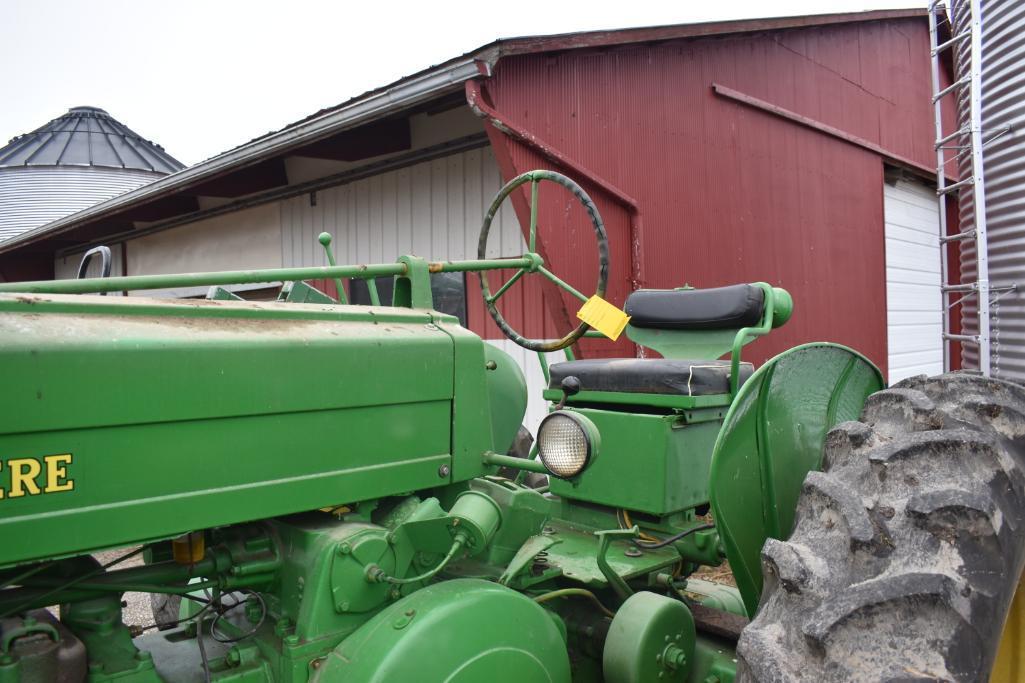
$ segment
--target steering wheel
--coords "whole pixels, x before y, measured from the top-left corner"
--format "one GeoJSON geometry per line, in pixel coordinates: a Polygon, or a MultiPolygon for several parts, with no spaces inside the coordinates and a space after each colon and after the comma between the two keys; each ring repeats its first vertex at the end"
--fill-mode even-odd
{"type": "Polygon", "coordinates": [[[492,295],[486,271],[479,271],[482,294],[488,310],[495,322],[507,337],[523,348],[534,351],[545,352],[561,350],[575,343],[590,328],[586,323],[582,323],[560,339],[549,342],[528,340],[512,328],[497,309],[495,303],[522,276],[531,273],[540,273],[575,297],[585,302],[589,299],[544,267],[543,259],[535,252],[537,225],[539,184],[543,181],[550,181],[562,186],[575,196],[587,212],[595,231],[598,250],[599,271],[594,295],[604,297],[608,281],[609,259],[608,239],[605,228],[596,206],[584,190],[569,177],[553,171],[537,170],[521,174],[510,181],[499,191],[485,215],[478,244],[478,258],[484,261],[491,224],[502,203],[517,187],[531,182],[530,228],[527,253],[522,257],[531,261],[529,266],[521,268],[492,295]]]}

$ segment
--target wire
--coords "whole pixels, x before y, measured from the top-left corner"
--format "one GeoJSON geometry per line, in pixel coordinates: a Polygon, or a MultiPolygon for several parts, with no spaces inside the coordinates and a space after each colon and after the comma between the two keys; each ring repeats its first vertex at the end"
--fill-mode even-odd
{"type": "Polygon", "coordinates": [[[580,588],[565,588],[546,593],[532,598],[535,602],[540,604],[557,598],[577,596],[588,598],[593,603],[607,616],[611,618],[615,618],[615,613],[604,606],[594,593],[588,590],[580,588]]]}
{"type": "MultiPolygon", "coordinates": [[[[632,528],[634,525],[626,509],[619,510],[622,514],[624,524],[622,528],[632,528]]],[[[643,540],[657,543],[660,539],[649,535],[640,530],[638,526],[638,531],[639,537],[643,540]]]]}
{"type": "Polygon", "coordinates": [[[211,676],[208,659],[203,638],[203,620],[202,615],[204,611],[213,605],[215,601],[211,596],[208,590],[204,590],[204,593],[210,602],[207,607],[200,611],[197,615],[197,641],[198,647],[201,657],[202,665],[204,673],[205,683],[211,683],[211,676]]]}
{"type": "Polygon", "coordinates": [[[175,627],[187,622],[192,621],[200,617],[216,605],[215,601],[187,594],[181,594],[180,597],[198,602],[204,605],[200,611],[187,617],[163,624],[154,623],[140,628],[140,632],[148,631],[165,625],[169,628],[175,627]]]}
{"type": "Polygon", "coordinates": [[[246,591],[243,593],[256,597],[260,604],[261,608],[261,615],[257,623],[247,632],[242,635],[236,637],[226,638],[219,637],[216,628],[219,621],[223,616],[240,605],[245,604],[245,601],[238,601],[233,605],[224,610],[219,612],[215,617],[210,626],[210,634],[213,639],[221,643],[233,643],[238,642],[255,634],[261,627],[264,623],[268,613],[267,606],[263,598],[258,592],[246,591]]]}
{"type": "Polygon", "coordinates": [[[74,578],[69,581],[27,601],[20,606],[0,615],[0,619],[6,618],[23,610],[32,604],[59,593],[75,585],[104,572],[108,569],[143,552],[148,546],[143,545],[132,551],[105,564],[95,568],[86,573],[74,578]]]}
{"type": "Polygon", "coordinates": [[[197,639],[198,647],[201,657],[204,674],[205,682],[210,683],[211,679],[211,676],[208,659],[203,640],[203,620],[201,617],[197,622],[197,639]]]}
{"type": "Polygon", "coordinates": [[[655,543],[647,543],[636,540],[632,542],[637,546],[644,549],[658,549],[670,545],[679,541],[689,535],[698,531],[716,528],[714,524],[708,523],[691,528],[655,543]]]}
{"type": "Polygon", "coordinates": [[[463,546],[465,542],[465,537],[461,535],[456,538],[447,554],[438,565],[429,571],[417,576],[409,578],[399,578],[387,575],[378,567],[371,567],[367,574],[375,581],[391,583],[397,585],[402,585],[421,582],[430,579],[441,571],[454,557],[463,546]]]}

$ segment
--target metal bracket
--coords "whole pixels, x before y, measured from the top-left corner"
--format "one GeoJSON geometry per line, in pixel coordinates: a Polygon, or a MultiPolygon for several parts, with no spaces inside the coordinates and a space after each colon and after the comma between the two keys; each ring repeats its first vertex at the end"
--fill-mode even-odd
{"type": "Polygon", "coordinates": [[[631,596],[633,592],[623,578],[616,573],[609,564],[606,556],[612,541],[621,538],[635,538],[639,533],[639,528],[635,525],[630,529],[619,529],[605,530],[594,532],[599,539],[599,545],[597,555],[597,563],[598,567],[609,583],[611,587],[620,599],[625,600],[631,596]]]}

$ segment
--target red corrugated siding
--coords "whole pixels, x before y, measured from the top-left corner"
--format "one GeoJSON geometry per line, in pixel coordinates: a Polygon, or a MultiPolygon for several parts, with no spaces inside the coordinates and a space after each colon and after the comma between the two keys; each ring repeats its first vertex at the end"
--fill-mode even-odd
{"type": "MultiPolygon", "coordinates": [[[[752,347],[751,358],[758,361],[797,343],[829,339],[859,348],[886,371],[885,275],[882,200],[882,160],[872,152],[714,95],[710,87],[715,81],[866,139],[921,164],[933,165],[927,26],[924,19],[906,19],[541,55],[504,58],[484,86],[496,109],[513,122],[623,189],[637,200],[643,217],[639,271],[645,287],[715,286],[761,279],[790,289],[797,305],[790,324],[752,347]]],[[[561,205],[548,198],[542,212],[551,267],[589,294],[594,276],[592,238],[580,215],[563,221],[561,205]]],[[[628,292],[630,266],[629,215],[622,205],[581,179],[600,207],[614,247],[611,299],[620,305],[628,292]]],[[[492,138],[504,175],[553,164],[493,129],[492,138]]],[[[509,306],[512,317],[536,318],[537,298],[521,297],[509,306]]],[[[550,319],[542,330],[527,324],[527,334],[549,333],[550,319]]],[[[470,320],[479,321],[484,309],[478,306],[470,320]]],[[[487,336],[499,335],[492,325],[487,336]]]]}

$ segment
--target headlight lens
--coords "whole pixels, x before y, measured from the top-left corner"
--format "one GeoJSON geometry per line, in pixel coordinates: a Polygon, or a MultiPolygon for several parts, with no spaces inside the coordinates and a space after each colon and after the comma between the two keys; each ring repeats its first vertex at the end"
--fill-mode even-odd
{"type": "Polygon", "coordinates": [[[561,478],[570,478],[580,473],[587,465],[594,455],[597,444],[597,430],[588,419],[574,413],[558,411],[551,414],[544,419],[538,428],[538,453],[541,461],[552,474],[561,478]]]}

